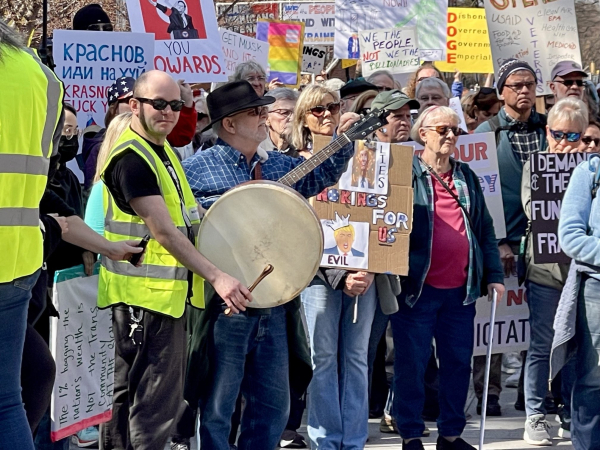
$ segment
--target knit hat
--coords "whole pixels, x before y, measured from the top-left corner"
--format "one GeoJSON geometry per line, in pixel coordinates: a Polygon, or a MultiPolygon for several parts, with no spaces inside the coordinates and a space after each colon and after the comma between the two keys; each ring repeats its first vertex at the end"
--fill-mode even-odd
{"type": "Polygon", "coordinates": [[[498,75],[497,86],[499,92],[501,93],[508,77],[513,73],[520,70],[526,70],[532,73],[536,82],[537,82],[537,78],[535,72],[531,66],[527,62],[515,59],[508,59],[503,62],[498,71],[498,75]]]}
{"type": "Polygon", "coordinates": [[[109,17],[99,4],[90,4],[83,7],[77,11],[73,18],[73,30],[87,30],[90,25],[102,23],[106,24],[110,24],[111,22],[109,17]]]}

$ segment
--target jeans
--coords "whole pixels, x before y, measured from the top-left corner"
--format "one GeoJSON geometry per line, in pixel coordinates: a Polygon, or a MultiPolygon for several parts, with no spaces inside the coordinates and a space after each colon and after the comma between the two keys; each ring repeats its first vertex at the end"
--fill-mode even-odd
{"type": "Polygon", "coordinates": [[[32,290],[40,273],[39,269],[33,274],[5,283],[0,283],[0,361],[2,361],[2,370],[0,370],[0,450],[16,449],[23,450],[33,450],[34,446],[31,432],[26,416],[22,401],[20,380],[23,350],[27,324],[27,312],[32,290]]]}
{"type": "Polygon", "coordinates": [[[446,437],[460,436],[466,424],[464,408],[467,397],[471,372],[470,364],[473,350],[475,303],[463,305],[466,295],[465,287],[450,289],[438,289],[424,284],[421,296],[411,309],[404,301],[399,302],[399,311],[391,316],[395,355],[395,369],[393,415],[396,420],[402,439],[420,438],[425,428],[421,415],[425,399],[425,389],[424,384],[425,372],[431,353],[431,340],[435,337],[437,354],[439,358],[439,394],[440,414],[437,420],[439,435],[446,437]]]}
{"type": "Polygon", "coordinates": [[[572,403],[572,423],[571,427],[573,447],[577,450],[600,450],[600,281],[593,278],[583,277],[579,293],[578,302],[576,330],[576,337],[578,348],[576,358],[576,378],[573,390],[572,403]]]}
{"type": "Polygon", "coordinates": [[[212,368],[212,377],[206,397],[200,399],[200,436],[202,448],[209,450],[230,450],[228,439],[237,398],[241,390],[245,403],[241,420],[241,431],[238,441],[238,450],[275,450],[287,423],[290,409],[289,360],[285,306],[279,306],[266,311],[251,309],[228,317],[220,311],[215,312],[218,316],[215,321],[209,346],[210,363],[212,368]]]}
{"type": "Polygon", "coordinates": [[[353,323],[355,297],[348,296],[341,290],[334,290],[317,277],[301,295],[307,321],[311,350],[313,377],[308,389],[308,433],[312,449],[363,449],[368,437],[368,344],[376,306],[376,290],[374,283],[365,294],[359,297],[357,323],[353,323]]]}
{"type": "Polygon", "coordinates": [[[55,442],[52,442],[50,437],[51,429],[50,409],[48,409],[42,417],[35,435],[35,450],[69,450],[71,438],[67,437],[55,442]]]}
{"type": "MultiPolygon", "coordinates": [[[[525,363],[524,388],[526,413],[529,416],[536,414],[546,414],[545,399],[549,389],[548,383],[549,375],[549,361],[554,333],[553,324],[561,294],[559,290],[528,281],[526,282],[528,306],[530,311],[529,319],[531,334],[530,344],[525,363]]],[[[570,377],[566,376],[562,379],[562,395],[565,411],[570,412],[572,387],[570,377]]],[[[567,372],[572,364],[568,363],[562,371],[567,372]]]]}
{"type": "Polygon", "coordinates": [[[388,396],[388,386],[385,368],[385,351],[386,347],[385,340],[385,334],[387,326],[389,322],[389,316],[383,313],[378,301],[376,301],[376,308],[369,339],[368,350],[368,368],[369,398],[370,410],[374,412],[379,412],[384,409],[388,396]]]}

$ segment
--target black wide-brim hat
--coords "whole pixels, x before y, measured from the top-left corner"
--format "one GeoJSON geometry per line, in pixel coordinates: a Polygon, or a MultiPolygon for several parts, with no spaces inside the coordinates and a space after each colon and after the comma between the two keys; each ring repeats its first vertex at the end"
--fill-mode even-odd
{"type": "Polygon", "coordinates": [[[228,83],[216,89],[207,96],[207,104],[211,122],[201,131],[203,132],[209,129],[214,123],[218,122],[224,118],[232,115],[237,112],[259,106],[263,106],[274,103],[276,99],[270,96],[260,97],[248,81],[242,80],[228,83]]]}

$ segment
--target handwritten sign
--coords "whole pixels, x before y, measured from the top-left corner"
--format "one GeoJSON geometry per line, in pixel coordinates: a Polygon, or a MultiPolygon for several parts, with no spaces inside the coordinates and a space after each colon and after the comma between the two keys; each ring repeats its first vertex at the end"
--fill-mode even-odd
{"type": "Polygon", "coordinates": [[[548,84],[552,68],[561,60],[573,60],[581,65],[581,56],[575,11],[574,0],[556,0],[549,3],[533,1],[516,2],[508,0],[491,0],[484,3],[485,7],[494,66],[494,71],[498,74],[499,67],[505,59],[512,58],[527,61],[536,72],[538,82],[537,95],[551,94],[548,84]]]}
{"type": "Polygon", "coordinates": [[[279,18],[279,5],[276,3],[257,3],[237,2],[232,7],[231,3],[217,3],[217,14],[220,16],[224,14],[225,23],[225,27],[231,31],[252,37],[256,37],[256,24],[259,19],[266,19],[275,20],[279,18]]]}
{"type": "Polygon", "coordinates": [[[219,31],[221,38],[221,42],[224,55],[225,69],[228,75],[233,74],[236,66],[241,63],[246,61],[253,60],[260,64],[266,71],[268,63],[269,43],[265,42],[224,29],[220,27],[219,31]]]}
{"type": "Polygon", "coordinates": [[[435,64],[438,69],[445,72],[454,72],[455,69],[464,73],[494,73],[485,10],[481,8],[448,8],[448,20],[446,50],[446,61],[437,61],[435,64]]]}
{"type": "Polygon", "coordinates": [[[562,251],[558,239],[558,228],[562,199],[567,188],[572,172],[577,165],[590,157],[591,153],[558,154],[552,153],[536,153],[530,158],[531,170],[531,214],[534,263],[538,264],[547,263],[570,263],[571,259],[562,251]]]}
{"type": "MultiPolygon", "coordinates": [[[[496,238],[499,239],[506,237],[506,229],[504,219],[504,211],[502,199],[500,177],[499,172],[495,138],[494,133],[476,133],[478,134],[463,135],[458,138],[457,144],[453,156],[455,160],[467,163],[478,177],[486,202],[489,211],[494,221],[494,226],[496,234],[496,238]]],[[[410,142],[414,147],[417,154],[422,151],[423,147],[415,142],[410,142]]]]}
{"type": "Polygon", "coordinates": [[[132,31],[152,33],[155,35],[155,47],[154,68],[168,73],[177,79],[183,79],[189,83],[227,81],[226,67],[218,33],[214,4],[209,0],[191,0],[186,3],[174,0],[127,0],[127,8],[132,31]]]}
{"type": "Polygon", "coordinates": [[[51,318],[50,345],[52,354],[56,362],[56,377],[51,400],[51,440],[56,441],[72,435],[81,430],[110,420],[112,413],[112,400],[115,365],[114,352],[114,339],[112,331],[112,310],[99,310],[97,306],[98,280],[98,264],[94,275],[90,277],[84,276],[83,265],[56,272],[53,294],[53,301],[61,318],[51,318]]]}
{"type": "Polygon", "coordinates": [[[377,30],[361,31],[359,34],[363,76],[367,77],[372,73],[379,70],[387,70],[393,73],[408,73],[413,72],[420,66],[416,32],[414,27],[406,27],[402,28],[393,28],[377,30]]]}
{"type": "Polygon", "coordinates": [[[321,72],[325,67],[326,49],[322,47],[314,46],[310,46],[304,45],[303,52],[302,68],[302,72],[317,74],[321,73],[321,72]]]}
{"type": "Polygon", "coordinates": [[[381,1],[371,0],[352,1],[336,0],[335,9],[335,34],[334,57],[344,59],[359,59],[354,50],[358,41],[358,34],[364,30],[388,29],[394,27],[403,29],[408,26],[415,27],[418,36],[419,48],[418,58],[431,61],[445,59],[447,16],[447,0],[385,0],[381,1]]]}
{"type": "Polygon", "coordinates": [[[304,43],[311,45],[324,44],[331,45],[334,43],[335,27],[335,3],[284,3],[282,6],[282,20],[301,21],[305,23],[305,28],[304,43]]]}
{"type": "MultiPolygon", "coordinates": [[[[517,276],[513,274],[504,278],[505,288],[505,293],[503,297],[498,299],[498,305],[495,318],[494,330],[493,353],[516,352],[528,349],[530,340],[529,309],[527,305],[526,289],[519,286],[517,276]]],[[[490,322],[491,303],[486,296],[476,301],[476,309],[474,343],[474,356],[485,355],[487,350],[490,322]]]]}

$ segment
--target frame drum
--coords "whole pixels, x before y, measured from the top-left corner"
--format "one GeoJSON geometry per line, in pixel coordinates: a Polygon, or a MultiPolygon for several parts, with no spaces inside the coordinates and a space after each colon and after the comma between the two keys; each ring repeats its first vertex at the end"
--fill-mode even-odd
{"type": "Polygon", "coordinates": [[[268,264],[272,264],[274,271],[264,278],[252,292],[253,300],[248,306],[254,308],[266,308],[278,306],[292,300],[308,286],[318,270],[323,252],[323,235],[320,221],[307,201],[293,189],[279,183],[261,180],[247,182],[229,190],[211,206],[203,218],[199,231],[198,250],[218,268],[248,286],[252,285],[268,264]]]}

